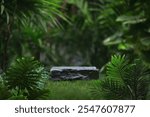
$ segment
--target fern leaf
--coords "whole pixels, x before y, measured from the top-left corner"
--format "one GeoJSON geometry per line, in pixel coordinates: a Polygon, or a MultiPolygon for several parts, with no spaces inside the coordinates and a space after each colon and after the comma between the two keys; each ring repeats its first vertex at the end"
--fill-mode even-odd
{"type": "Polygon", "coordinates": [[[107,66],[107,70],[106,74],[108,79],[114,80],[118,82],[119,83],[121,84],[119,85],[124,85],[124,80],[123,82],[125,76],[129,73],[126,72],[129,67],[128,62],[127,60],[126,62],[125,56],[122,56],[118,55],[120,56],[115,55],[113,56],[112,56],[111,60],[108,64],[107,66]]]}

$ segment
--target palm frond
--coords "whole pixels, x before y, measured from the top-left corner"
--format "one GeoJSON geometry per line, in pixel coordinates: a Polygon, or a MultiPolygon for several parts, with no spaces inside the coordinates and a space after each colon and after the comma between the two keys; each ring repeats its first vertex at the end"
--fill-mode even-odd
{"type": "Polygon", "coordinates": [[[60,9],[61,9],[61,5],[62,1],[60,0],[2,0],[0,4],[1,4],[1,15],[5,24],[5,22],[12,24],[10,23],[14,22],[14,21],[19,23],[19,25],[22,24],[28,24],[30,22],[35,23],[33,24],[39,25],[39,24],[43,27],[44,27],[48,24],[45,24],[45,21],[48,21],[52,27],[52,25],[59,25],[57,20],[59,20],[56,18],[61,18],[65,20],[67,20],[63,14],[60,9]]]}
{"type": "Polygon", "coordinates": [[[124,81],[128,86],[128,87],[130,90],[132,94],[132,98],[135,99],[146,99],[146,96],[149,91],[150,79],[150,74],[149,69],[145,66],[144,66],[140,60],[136,60],[131,66],[129,70],[128,71],[128,75],[129,73],[128,77],[126,77],[125,76],[124,81]]]}
{"type": "Polygon", "coordinates": [[[0,80],[0,100],[4,100],[9,98],[11,95],[10,91],[8,90],[7,86],[4,85],[4,81],[0,80]]]}
{"type": "Polygon", "coordinates": [[[18,90],[13,89],[9,92],[11,92],[11,96],[7,99],[12,100],[27,100],[27,96],[24,95],[25,91],[23,90],[18,92],[18,90]]]}
{"type": "Polygon", "coordinates": [[[121,99],[127,99],[128,96],[126,95],[130,95],[128,92],[128,90],[125,86],[121,85],[120,84],[120,83],[114,80],[106,78],[103,79],[94,83],[91,89],[91,93],[94,98],[101,99],[111,99],[109,100],[114,99],[116,100],[121,99]]]}
{"type": "Polygon", "coordinates": [[[125,58],[125,56],[117,55],[115,55],[111,57],[111,61],[107,64],[106,71],[106,77],[101,80],[99,84],[100,85],[96,85],[95,92],[93,88],[93,90],[95,94],[92,95],[96,95],[98,94],[97,89],[100,93],[101,91],[101,94],[104,100],[105,99],[127,99],[130,95],[130,93],[128,87],[127,88],[124,82],[124,76],[125,78],[127,74],[127,70],[129,66],[128,63],[128,62],[125,58]]]}
{"type": "Polygon", "coordinates": [[[102,79],[99,83],[99,84],[94,85],[92,92],[94,95],[100,95],[104,98],[102,99],[147,99],[147,95],[149,94],[150,82],[150,70],[143,65],[141,61],[137,60],[131,64],[125,59],[125,56],[119,56],[116,55],[112,56],[111,60],[107,65],[106,78],[102,79]]]}
{"type": "Polygon", "coordinates": [[[127,98],[131,95],[130,94],[128,90],[128,88],[123,85],[120,84],[120,81],[119,83],[116,79],[116,81],[112,79],[108,78],[105,79],[100,82],[101,90],[103,93],[103,98],[106,99],[129,99],[127,98]]]}
{"type": "Polygon", "coordinates": [[[30,91],[28,96],[27,96],[29,100],[35,100],[48,99],[48,96],[50,92],[49,89],[46,89],[45,88],[38,90],[30,91]]]}
{"type": "Polygon", "coordinates": [[[7,85],[9,89],[14,89],[18,88],[20,90],[25,90],[27,89],[28,91],[35,90],[43,88],[42,84],[44,83],[44,79],[47,78],[44,68],[38,61],[34,60],[34,58],[24,58],[24,57],[20,59],[17,59],[15,63],[11,65],[11,67],[7,70],[5,79],[6,83],[6,85],[7,85]]]}
{"type": "Polygon", "coordinates": [[[127,74],[127,70],[129,67],[128,62],[125,58],[125,56],[117,55],[119,56],[115,55],[113,56],[112,56],[111,60],[107,65],[107,73],[106,71],[107,78],[108,78],[112,80],[114,80],[119,82],[121,82],[119,83],[123,85],[124,83],[123,79],[125,78],[128,73],[127,74]]]}

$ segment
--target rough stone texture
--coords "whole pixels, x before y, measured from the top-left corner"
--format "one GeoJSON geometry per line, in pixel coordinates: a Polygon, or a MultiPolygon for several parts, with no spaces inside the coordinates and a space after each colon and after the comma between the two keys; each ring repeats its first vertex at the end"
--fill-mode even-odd
{"type": "Polygon", "coordinates": [[[66,66],[62,67],[52,67],[50,71],[51,73],[51,80],[83,80],[94,79],[98,79],[99,77],[99,70],[95,67],[69,67],[66,66]]]}

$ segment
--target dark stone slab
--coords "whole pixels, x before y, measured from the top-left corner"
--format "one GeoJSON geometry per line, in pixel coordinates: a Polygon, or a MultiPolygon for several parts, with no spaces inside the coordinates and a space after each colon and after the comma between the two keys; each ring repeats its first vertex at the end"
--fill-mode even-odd
{"type": "Polygon", "coordinates": [[[51,80],[83,80],[94,79],[98,79],[99,77],[99,70],[95,67],[69,67],[65,66],[67,67],[63,66],[65,67],[52,67],[50,71],[51,73],[51,80]]]}

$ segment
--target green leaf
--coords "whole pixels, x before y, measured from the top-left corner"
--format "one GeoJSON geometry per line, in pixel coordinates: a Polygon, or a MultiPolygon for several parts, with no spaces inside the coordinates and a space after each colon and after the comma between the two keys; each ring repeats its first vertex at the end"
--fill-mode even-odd
{"type": "Polygon", "coordinates": [[[124,26],[125,25],[130,24],[135,24],[143,22],[147,21],[146,20],[146,18],[142,18],[141,16],[133,16],[121,15],[123,16],[119,16],[116,20],[118,22],[122,22],[124,26]]]}
{"type": "Polygon", "coordinates": [[[6,14],[7,24],[9,24],[10,17],[9,16],[8,12],[6,10],[5,12],[6,14]]]}
{"type": "Polygon", "coordinates": [[[122,41],[122,37],[121,39],[122,33],[120,32],[116,32],[115,34],[107,38],[103,41],[103,44],[108,46],[109,45],[116,45],[121,43],[122,41]]]}
{"type": "Polygon", "coordinates": [[[150,47],[150,38],[148,37],[149,38],[144,38],[140,40],[143,45],[149,47],[150,47]]]}
{"type": "Polygon", "coordinates": [[[1,16],[3,13],[5,8],[4,5],[1,5],[1,16]]]}

